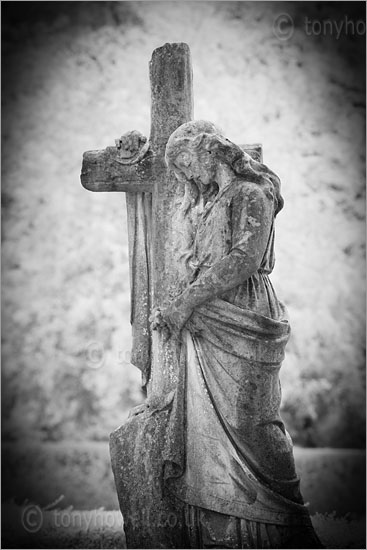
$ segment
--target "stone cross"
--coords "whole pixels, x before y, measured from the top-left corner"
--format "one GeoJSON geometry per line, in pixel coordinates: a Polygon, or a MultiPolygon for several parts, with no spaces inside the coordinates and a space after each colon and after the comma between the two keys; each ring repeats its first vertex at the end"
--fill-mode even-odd
{"type": "MultiPolygon", "coordinates": [[[[131,318],[133,337],[132,362],[142,370],[143,384],[146,388],[151,410],[162,411],[160,415],[150,416],[146,414],[135,416],[111,435],[111,456],[120,503],[125,520],[125,530],[129,547],[141,548],[164,547],[168,548],[183,547],[177,523],[177,508],[162,495],[160,480],[160,445],[164,439],[167,414],[166,406],[171,400],[177,383],[179,342],[173,337],[167,340],[158,331],[150,332],[149,317],[152,307],[166,305],[182,291],[182,280],[175,254],[177,250],[177,226],[175,222],[178,198],[183,191],[165,165],[164,156],[167,140],[176,128],[193,118],[192,68],[189,48],[185,43],[165,45],[155,50],[150,63],[151,101],[151,128],[149,140],[142,143],[141,149],[131,157],[116,146],[100,151],[84,152],[81,176],[82,185],[90,191],[125,192],[128,216],[129,253],[131,288],[131,318]]],[[[256,160],[261,160],[262,153],[260,145],[245,145],[244,149],[256,160]]]]}
{"type": "Polygon", "coordinates": [[[132,160],[120,157],[118,147],[109,147],[102,151],[89,151],[84,154],[81,178],[82,186],[92,191],[115,191],[126,192],[128,216],[129,251],[131,287],[131,318],[133,338],[132,363],[137,365],[143,372],[143,385],[148,385],[148,395],[155,400],[170,393],[176,375],[172,366],[172,342],[168,342],[164,354],[158,333],[150,334],[149,317],[152,303],[162,305],[177,295],[177,282],[171,256],[172,242],[170,226],[173,201],[177,200],[177,189],[167,171],[164,160],[165,146],[170,135],[177,127],[193,118],[192,68],[189,47],[185,44],[166,44],[154,51],[150,64],[151,94],[151,128],[149,141],[143,148],[143,154],[132,160]]]}
{"type": "MultiPolygon", "coordinates": [[[[151,128],[149,141],[142,147],[140,154],[130,159],[122,156],[117,146],[100,151],[87,151],[83,156],[81,183],[88,190],[98,192],[125,192],[128,216],[129,251],[131,294],[131,320],[133,335],[132,363],[139,367],[143,374],[143,383],[152,399],[159,399],[163,394],[168,395],[174,388],[176,378],[174,342],[166,342],[164,351],[158,333],[150,334],[149,317],[152,305],[163,306],[178,294],[180,289],[177,277],[178,269],[172,255],[175,234],[172,224],[180,191],[174,178],[167,170],[164,160],[165,146],[170,135],[177,127],[193,118],[192,69],[190,51],[185,43],[165,45],[154,50],[150,64],[151,96],[151,128]]],[[[258,161],[262,158],[261,145],[245,145],[245,150],[258,161]]]]}

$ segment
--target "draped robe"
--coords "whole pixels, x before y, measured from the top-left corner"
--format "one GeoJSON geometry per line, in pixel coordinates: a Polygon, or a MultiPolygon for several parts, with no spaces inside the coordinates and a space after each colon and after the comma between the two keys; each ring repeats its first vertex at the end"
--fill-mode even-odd
{"type": "Polygon", "coordinates": [[[304,547],[321,547],[313,532],[308,511],[304,505],[295,468],[291,441],[279,413],[281,398],[279,372],[290,330],[285,308],[278,300],[268,276],[274,267],[274,224],[276,201],[271,183],[265,177],[261,184],[238,179],[219,191],[212,203],[207,204],[198,223],[191,259],[192,277],[186,293],[199,295],[204,283],[203,275],[212,269],[213,297],[196,306],[182,333],[183,344],[181,352],[179,381],[169,424],[169,435],[164,453],[164,481],[166,490],[184,502],[190,547],[283,547],[294,530],[307,533],[304,547]],[[221,278],[231,278],[233,274],[214,269],[224,258],[239,264],[260,248],[262,259],[256,272],[220,294],[215,294],[215,285],[221,285],[221,278]]]}

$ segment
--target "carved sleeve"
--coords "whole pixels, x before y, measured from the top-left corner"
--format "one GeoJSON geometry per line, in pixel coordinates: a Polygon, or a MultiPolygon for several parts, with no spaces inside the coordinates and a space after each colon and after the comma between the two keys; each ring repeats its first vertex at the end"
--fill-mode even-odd
{"type": "MultiPolygon", "coordinates": [[[[251,184],[241,189],[233,198],[231,204],[232,246],[230,252],[201,275],[174,301],[177,308],[191,309],[241,284],[258,270],[261,264],[267,245],[272,223],[273,211],[273,206],[260,187],[251,184]]],[[[215,239],[212,240],[215,246],[215,239]]]]}

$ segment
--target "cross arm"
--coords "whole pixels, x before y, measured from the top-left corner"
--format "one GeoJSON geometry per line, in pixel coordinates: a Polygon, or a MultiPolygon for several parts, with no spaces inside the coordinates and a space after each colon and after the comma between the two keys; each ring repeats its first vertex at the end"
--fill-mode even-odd
{"type": "Polygon", "coordinates": [[[152,192],[152,184],[154,168],[156,161],[154,154],[149,150],[145,157],[137,163],[127,164],[122,161],[117,147],[108,147],[103,150],[88,151],[83,154],[83,160],[81,174],[81,182],[84,188],[91,191],[100,192],[106,191],[131,192],[152,192]]]}

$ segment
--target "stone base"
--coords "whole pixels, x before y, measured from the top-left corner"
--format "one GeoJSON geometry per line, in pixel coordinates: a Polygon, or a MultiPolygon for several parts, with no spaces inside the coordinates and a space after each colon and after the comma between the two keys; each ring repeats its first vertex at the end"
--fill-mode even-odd
{"type": "Polygon", "coordinates": [[[124,520],[127,548],[185,548],[187,542],[184,535],[182,505],[168,496],[164,496],[162,492],[162,451],[164,443],[169,412],[164,410],[150,415],[145,412],[131,418],[123,425],[111,434],[110,439],[111,462],[121,510],[124,520]]]}

